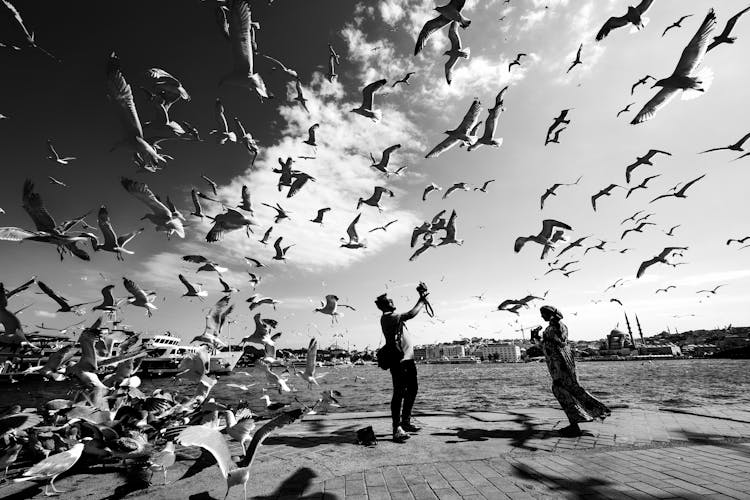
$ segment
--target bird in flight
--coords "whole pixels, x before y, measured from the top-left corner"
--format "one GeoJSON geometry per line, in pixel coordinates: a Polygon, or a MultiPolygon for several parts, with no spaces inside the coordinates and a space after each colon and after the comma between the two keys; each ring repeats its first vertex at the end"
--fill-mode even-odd
{"type": "Polygon", "coordinates": [[[553,122],[548,129],[545,141],[545,145],[548,143],[553,132],[559,125],[569,125],[571,121],[566,118],[571,109],[563,109],[558,116],[554,118],[553,122]]]}
{"type": "Polygon", "coordinates": [[[622,110],[618,111],[616,117],[618,117],[622,114],[630,111],[630,107],[635,104],[637,103],[633,102],[625,106],[622,110]]]}
{"type": "Polygon", "coordinates": [[[674,231],[682,225],[680,225],[679,224],[672,227],[667,231],[664,231],[664,235],[665,234],[668,236],[674,236],[674,231]]]}
{"type": "Polygon", "coordinates": [[[659,263],[670,264],[668,258],[673,255],[674,252],[681,250],[687,250],[689,247],[666,247],[656,256],[641,263],[637,271],[636,277],[638,278],[642,277],[646,270],[653,265],[659,263]]]}
{"type": "Polygon", "coordinates": [[[655,178],[659,177],[662,175],[660,174],[655,174],[657,175],[650,176],[643,179],[641,183],[632,187],[628,189],[628,191],[626,195],[626,198],[628,198],[632,192],[638,189],[645,189],[647,186],[648,182],[655,178]]]}
{"type": "Polygon", "coordinates": [[[652,203],[657,200],[670,197],[682,198],[686,198],[686,192],[691,186],[705,177],[705,173],[697,178],[690,181],[686,183],[677,191],[661,195],[653,199],[650,203],[652,203]]]}
{"type": "Polygon", "coordinates": [[[454,192],[458,190],[470,191],[472,188],[467,183],[463,182],[458,182],[449,187],[445,192],[442,197],[444,200],[454,192]]]}
{"type": "MultiPolygon", "coordinates": [[[[497,148],[501,146],[503,142],[503,139],[494,137],[500,113],[503,111],[503,102],[502,95],[508,89],[506,87],[500,91],[496,97],[495,106],[488,109],[488,115],[485,121],[483,135],[467,147],[467,151],[472,151],[484,145],[492,146],[497,148]]],[[[475,135],[474,130],[470,135],[475,135]]]]}
{"type": "Polygon", "coordinates": [[[554,234],[552,233],[559,234],[554,230],[572,230],[572,227],[563,222],[551,219],[546,219],[542,221],[542,230],[536,235],[532,235],[525,237],[519,237],[515,240],[514,247],[514,252],[519,253],[526,243],[531,242],[537,243],[543,246],[541,257],[543,259],[552,247],[554,234]]]}
{"type": "Polygon", "coordinates": [[[569,73],[576,65],[582,64],[581,55],[582,48],[583,44],[581,43],[577,51],[576,56],[574,60],[571,65],[565,73],[569,73]]]}
{"type": "Polygon", "coordinates": [[[470,107],[458,127],[453,130],[444,132],[449,136],[427,153],[426,158],[431,158],[436,157],[460,143],[469,144],[473,143],[470,133],[478,123],[481,110],[480,100],[474,99],[470,107]]]}
{"type": "Polygon", "coordinates": [[[448,35],[451,45],[450,49],[443,54],[450,57],[445,64],[445,75],[448,85],[452,83],[453,70],[455,66],[460,58],[467,59],[469,58],[471,53],[470,48],[462,46],[461,40],[458,31],[458,23],[454,21],[450,23],[448,35]]]}
{"type": "Polygon", "coordinates": [[[511,71],[512,67],[516,65],[520,66],[520,61],[522,57],[526,57],[528,55],[525,53],[518,53],[513,61],[509,63],[508,67],[508,71],[511,71]]]}
{"type": "Polygon", "coordinates": [[[611,184],[604,188],[591,197],[591,201],[594,211],[596,211],[596,203],[597,199],[603,196],[611,196],[612,189],[619,188],[623,188],[625,187],[615,184],[611,184]]]}
{"type": "Polygon", "coordinates": [[[645,27],[645,23],[643,17],[642,17],[649,8],[653,2],[653,0],[643,0],[635,7],[629,6],[625,15],[619,17],[613,16],[608,19],[599,31],[595,37],[596,41],[602,41],[612,30],[623,27],[631,23],[635,28],[640,29],[645,27]]]}
{"type": "Polygon", "coordinates": [[[408,85],[410,85],[409,80],[411,76],[415,74],[415,72],[408,72],[404,77],[396,81],[392,84],[392,88],[396,86],[396,85],[400,83],[408,85]]]}
{"type": "Polygon", "coordinates": [[[245,88],[257,94],[261,100],[269,97],[265,84],[260,74],[254,71],[254,56],[255,50],[253,46],[254,35],[253,34],[254,28],[251,16],[250,0],[233,0],[230,5],[229,28],[234,64],[234,69],[220,80],[219,85],[225,84],[245,88]]]}
{"type": "Polygon", "coordinates": [[[356,217],[352,221],[349,225],[347,229],[347,233],[348,241],[343,238],[340,239],[341,243],[341,247],[353,249],[364,248],[366,247],[366,241],[360,241],[358,234],[356,230],[356,225],[359,221],[361,214],[362,213],[358,213],[356,217]]]}
{"type": "Polygon", "coordinates": [[[726,245],[729,246],[730,244],[735,242],[739,244],[743,244],[747,241],[750,240],[750,236],[746,236],[738,239],[733,238],[727,240],[726,245]]]}
{"type": "Polygon", "coordinates": [[[700,290],[695,293],[699,294],[704,293],[710,295],[715,295],[720,288],[726,286],[726,284],[721,284],[716,286],[712,289],[706,289],[700,290]]]}
{"type": "Polygon", "coordinates": [[[357,204],[357,209],[359,209],[363,203],[364,204],[377,208],[379,212],[382,211],[382,207],[379,204],[381,199],[384,194],[388,195],[389,197],[393,197],[394,193],[390,189],[380,186],[376,186],[372,195],[368,199],[359,198],[357,204]]]}
{"type": "Polygon", "coordinates": [[[642,165],[648,165],[653,166],[652,160],[654,156],[658,154],[662,154],[672,156],[669,152],[661,150],[654,149],[650,149],[645,155],[641,157],[637,157],[635,162],[631,164],[626,167],[625,172],[626,182],[630,183],[631,175],[634,169],[642,165]]]}
{"type": "Polygon", "coordinates": [[[728,146],[712,148],[698,153],[701,154],[723,150],[728,150],[740,152],[744,152],[743,146],[746,141],[750,138],[750,132],[733,144],[728,145],[728,146]]]}
{"type": "Polygon", "coordinates": [[[670,289],[674,289],[678,288],[674,285],[669,285],[663,288],[660,288],[655,291],[655,294],[657,294],[661,292],[668,293],[670,289]]]}
{"type": "Polygon", "coordinates": [[[361,106],[350,111],[353,112],[376,121],[380,119],[380,111],[374,109],[374,96],[375,92],[382,88],[386,83],[386,79],[381,79],[369,84],[363,88],[362,93],[363,98],[361,106]]]}
{"type": "Polygon", "coordinates": [[[367,232],[374,232],[380,230],[386,232],[388,227],[393,224],[397,222],[398,221],[397,219],[389,222],[382,226],[379,226],[372,229],[367,232]]]}
{"type": "Polygon", "coordinates": [[[424,189],[422,197],[422,201],[426,201],[426,196],[433,191],[442,191],[443,188],[438,185],[434,183],[432,183],[429,185],[424,189]]]}
{"type": "Polygon", "coordinates": [[[47,139],[47,147],[49,155],[47,158],[49,160],[59,164],[60,165],[68,165],[72,161],[76,159],[76,157],[61,157],[57,152],[51,140],[47,139]]]}
{"type": "Polygon", "coordinates": [[[663,31],[662,37],[664,37],[668,31],[674,28],[678,28],[682,27],[681,23],[686,19],[693,16],[693,14],[688,14],[690,15],[684,15],[679,18],[679,19],[669,26],[663,31]]]}
{"type": "Polygon", "coordinates": [[[621,236],[621,240],[623,240],[626,235],[631,232],[637,232],[642,233],[644,228],[650,225],[651,226],[655,226],[656,224],[655,223],[645,222],[641,222],[637,227],[627,229],[623,232],[621,236]]]}
{"type": "Polygon", "coordinates": [[[396,144],[384,149],[380,161],[376,162],[372,154],[370,154],[373,164],[369,166],[385,174],[388,178],[393,172],[388,170],[387,168],[390,161],[390,158],[393,152],[401,148],[401,144],[396,144]]]}
{"type": "Polygon", "coordinates": [[[453,21],[457,21],[462,28],[466,29],[471,23],[461,12],[467,0],[451,0],[448,4],[435,8],[439,15],[427,21],[423,26],[419,34],[415,45],[414,56],[417,56],[424,47],[428,38],[434,33],[447,25],[453,21]]]}
{"type": "Polygon", "coordinates": [[[563,127],[554,131],[552,138],[548,137],[545,141],[545,146],[550,143],[554,143],[559,144],[559,137],[562,132],[567,129],[567,127],[563,127]]]}
{"type": "Polygon", "coordinates": [[[641,85],[645,85],[650,79],[656,80],[656,78],[650,75],[647,75],[642,78],[638,80],[635,84],[632,85],[631,90],[631,97],[634,93],[635,88],[641,85]]]}
{"type": "Polygon", "coordinates": [[[490,183],[495,182],[495,179],[491,179],[486,181],[485,181],[481,187],[474,187],[473,190],[476,191],[480,191],[484,193],[486,193],[487,188],[490,183]]]}
{"type": "Polygon", "coordinates": [[[729,19],[726,24],[722,32],[717,36],[712,38],[713,40],[706,50],[709,51],[724,43],[728,44],[732,44],[736,41],[736,37],[729,37],[740,16],[746,13],[750,9],[750,5],[729,19]]]}
{"type": "Polygon", "coordinates": [[[310,220],[311,222],[323,225],[323,218],[325,214],[331,210],[331,208],[330,207],[326,207],[317,210],[317,213],[315,218],[310,220]]]}
{"type": "Polygon", "coordinates": [[[649,120],[675,96],[678,91],[692,90],[700,92],[704,92],[710,83],[708,71],[696,72],[704,58],[709,41],[709,37],[716,24],[716,17],[712,8],[710,9],[699,29],[684,49],[675,69],[669,77],[656,81],[652,87],[662,87],[650,101],[648,101],[630,124],[639,124],[649,120]]]}
{"type": "Polygon", "coordinates": [[[571,183],[555,183],[545,191],[541,197],[540,202],[540,208],[543,209],[545,201],[549,196],[556,196],[557,194],[556,192],[559,187],[577,185],[582,178],[582,176],[580,176],[575,182],[571,183]]]}
{"type": "Polygon", "coordinates": [[[287,252],[294,244],[284,247],[281,246],[281,242],[284,237],[278,237],[274,243],[275,254],[273,257],[274,260],[285,260],[285,256],[287,252]]]}

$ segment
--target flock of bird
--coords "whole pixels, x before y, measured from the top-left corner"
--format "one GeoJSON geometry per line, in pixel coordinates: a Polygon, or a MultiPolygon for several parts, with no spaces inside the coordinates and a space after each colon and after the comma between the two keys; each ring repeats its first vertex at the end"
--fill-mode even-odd
{"type": "MultiPolygon", "coordinates": [[[[228,268],[202,255],[183,255],[182,261],[199,266],[196,271],[214,274],[223,289],[223,295],[209,310],[204,331],[192,341],[203,346],[182,361],[178,376],[195,384],[195,393],[188,396],[161,388],[145,395],[139,388],[138,367],[150,350],[133,336],[116,357],[102,355],[101,346],[112,340],[99,319],[81,332],[76,348],[65,348],[31,371],[52,382],[72,381],[79,386],[69,399],[51,400],[41,412],[14,406],[0,418],[0,465],[8,468],[21,457],[42,459],[15,479],[44,483],[56,493],[54,480],[86,457],[104,457],[131,462],[164,474],[176,462],[175,445],[200,447],[214,456],[228,489],[242,484],[246,498],[251,466],[261,444],[270,434],[321,406],[336,405],[335,391],[328,390],[304,404],[278,406],[264,395],[269,413],[256,431],[256,416],[241,401],[235,409],[208,397],[218,381],[208,373],[209,352],[227,346],[221,335],[233,311],[232,296],[241,290],[223,279],[228,268]],[[239,464],[233,463],[227,440],[238,441],[244,455],[239,464]]],[[[132,89],[118,55],[112,51],[105,64],[106,93],[122,124],[122,137],[112,148],[127,148],[139,173],[158,175],[173,158],[164,151],[171,141],[202,141],[200,131],[188,121],[170,118],[171,108],[192,99],[184,84],[162,68],[150,68],[140,89],[155,115],[151,121],[141,121],[132,89]]],[[[69,254],[87,262],[92,259],[85,245],[123,260],[134,252],[126,247],[146,229],[132,226],[120,234],[113,226],[109,214],[118,207],[98,206],[97,229],[86,222],[91,212],[57,223],[31,179],[22,186],[22,206],[35,228],[0,227],[0,240],[52,244],[62,261],[69,254]]],[[[295,102],[310,115],[299,73],[271,55],[260,52],[257,34],[261,23],[253,20],[251,0],[217,0],[216,13],[222,35],[230,41],[233,66],[218,84],[241,87],[262,101],[275,97],[255,63],[258,58],[283,75],[296,92],[295,102]]],[[[653,119],[676,95],[705,92],[713,75],[702,67],[708,52],[723,44],[733,44],[732,29],[749,7],[729,19],[722,33],[715,36],[716,16],[711,8],[685,47],[672,74],[660,80],[648,75],[633,84],[631,94],[651,80],[658,91],[633,117],[633,125],[653,119]]],[[[254,203],[249,186],[243,186],[231,206],[219,198],[217,182],[202,174],[211,192],[191,188],[192,218],[213,221],[205,242],[218,243],[230,232],[244,231],[248,238],[256,233],[255,209],[273,211],[275,223],[262,231],[261,244],[267,245],[293,214],[279,203],[254,203]]],[[[293,356],[279,349],[278,321],[254,314],[255,330],[241,341],[261,345],[264,355],[256,367],[265,387],[283,393],[292,392],[291,377],[299,377],[311,390],[325,374],[316,373],[317,339],[309,341],[305,371],[296,370],[293,356]],[[271,366],[284,365],[287,377],[273,371],[271,366]]],[[[540,232],[516,238],[513,247],[516,253],[533,243],[541,247],[541,259],[549,259],[545,274],[560,273],[567,278],[581,269],[580,262],[590,251],[626,253],[630,248],[608,248],[612,242],[586,235],[570,241],[571,224],[550,218],[542,220],[540,232]]],[[[424,158],[434,158],[458,146],[469,153],[483,146],[501,147],[504,139],[496,136],[507,86],[499,90],[482,121],[482,103],[476,97],[461,120],[424,158]]],[[[35,285],[65,313],[86,314],[83,306],[99,301],[72,303],[40,279],[34,278],[8,291],[0,282],[0,344],[15,349],[18,356],[39,349],[9,302],[35,285]]],[[[436,8],[437,15],[425,23],[416,40],[414,55],[420,54],[429,39],[446,28],[450,49],[446,51],[445,78],[450,86],[457,65],[472,54],[462,43],[459,30],[471,30],[471,22],[462,12],[466,0],[454,0],[436,8]]],[[[395,144],[383,150],[378,161],[371,153],[372,169],[382,174],[384,182],[350,204],[358,210],[341,239],[341,251],[355,251],[368,245],[356,228],[362,216],[396,194],[384,181],[403,174],[405,167],[392,168],[392,159],[403,145],[395,144]]],[[[160,197],[144,182],[122,176],[121,187],[149,210],[140,219],[169,237],[187,238],[186,217],[169,197],[160,197]]],[[[410,242],[411,262],[427,251],[445,245],[463,245],[457,234],[458,213],[445,209],[413,229],[410,242]]],[[[217,97],[214,108],[216,127],[207,134],[221,147],[242,147],[252,165],[263,151],[260,143],[236,116],[228,121],[223,103],[217,97]]],[[[110,316],[126,305],[142,308],[149,317],[157,311],[156,293],[123,276],[124,297],[116,297],[114,283],[101,288],[101,302],[90,309],[110,316]]],[[[625,184],[612,183],[590,196],[592,209],[620,191],[626,199],[639,190],[648,190],[659,172],[634,181],[635,170],[672,153],[652,148],[625,168],[625,184]]],[[[297,158],[279,158],[277,190],[292,199],[316,178],[294,166],[297,158]]],[[[613,31],[628,25],[644,30],[644,15],[654,0],[644,0],[623,15],[610,17],[596,34],[595,43],[602,43],[613,31]]],[[[382,118],[374,97],[389,83],[385,78],[363,84],[361,105],[350,111],[374,122],[382,118]]],[[[657,250],[635,270],[635,280],[656,264],[679,266],[688,246],[673,245],[657,250]]],[[[655,230],[659,226],[648,219],[655,214],[640,210],[624,221],[620,242],[633,233],[655,230]]],[[[573,126],[570,109],[563,109],[546,131],[545,146],[560,144],[562,132],[573,126]]],[[[61,62],[36,43],[33,32],[27,29],[18,10],[7,0],[0,0],[23,32],[26,46],[61,62]]],[[[330,316],[332,325],[338,322],[340,308],[357,309],[329,293],[314,312],[330,316]]],[[[684,199],[706,175],[686,180],[650,200],[684,199]]],[[[540,211],[562,192],[579,188],[580,177],[574,181],[554,183],[541,194],[540,211]]],[[[496,309],[515,314],[548,294],[503,300],[496,309]]],[[[184,297],[205,300],[209,294],[200,284],[179,273],[175,278],[185,287],[184,297]]],[[[459,191],[486,193],[494,178],[477,187],[461,181],[445,188],[442,200],[459,191]]],[[[244,257],[253,291],[263,278],[257,271],[266,265],[257,257],[244,257]]],[[[281,235],[274,238],[272,260],[284,261],[294,246],[281,235]]],[[[77,157],[60,154],[51,140],[47,140],[48,160],[59,166],[75,164],[77,157]]],[[[341,57],[329,43],[325,78],[334,82],[341,57]]],[[[275,309],[281,301],[255,293],[246,300],[250,311],[267,305],[275,309]]],[[[320,125],[314,122],[301,140],[317,155],[320,125]]],[[[726,150],[750,155],[744,148],[750,132],[731,145],[704,150],[702,154],[726,150]]],[[[322,224],[331,207],[319,207],[307,215],[311,224],[322,224]]],[[[692,14],[682,16],[663,31],[662,37],[681,27],[692,14]]],[[[583,64],[581,42],[566,74],[583,64]]],[[[422,192],[422,201],[443,188],[432,181],[422,192]]],[[[509,72],[522,65],[527,53],[520,52],[508,66],[509,72]]],[[[726,283],[695,292],[703,297],[714,296],[726,283]]],[[[390,84],[407,87],[415,71],[390,84]]],[[[726,245],[744,245],[750,237],[727,239],[726,245]]],[[[388,231],[397,219],[366,232],[388,231]]],[[[64,188],[67,184],[48,175],[49,183],[64,188]]],[[[627,281],[620,279],[603,291],[615,290],[627,281]]],[[[668,284],[654,293],[667,293],[677,286],[668,284]]],[[[662,232],[673,238],[678,224],[662,232]]],[[[254,384],[233,386],[246,393],[254,384]]],[[[617,116],[630,112],[630,103],[617,116]]]]}

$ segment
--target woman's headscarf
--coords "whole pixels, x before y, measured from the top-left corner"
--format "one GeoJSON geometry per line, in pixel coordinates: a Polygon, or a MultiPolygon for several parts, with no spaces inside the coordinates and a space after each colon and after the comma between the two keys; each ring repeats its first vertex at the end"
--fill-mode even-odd
{"type": "Polygon", "coordinates": [[[550,315],[552,317],[558,320],[562,319],[563,315],[556,307],[548,305],[547,305],[540,307],[540,312],[546,313],[550,315]]]}

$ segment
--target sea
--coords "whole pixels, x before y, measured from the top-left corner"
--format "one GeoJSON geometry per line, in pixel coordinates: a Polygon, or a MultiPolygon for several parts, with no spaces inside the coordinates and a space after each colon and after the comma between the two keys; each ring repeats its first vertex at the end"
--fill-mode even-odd
{"type": "MultiPolygon", "coordinates": [[[[608,405],[652,410],[665,407],[680,408],[695,406],[750,403],[750,360],[689,359],[679,360],[577,362],[577,370],[581,385],[608,405]]],[[[545,363],[532,362],[513,364],[418,364],[419,389],[416,410],[480,411],[535,407],[559,407],[551,391],[551,380],[545,363]]],[[[319,374],[328,373],[320,379],[320,386],[311,387],[299,377],[289,376],[289,383],[294,392],[280,394],[275,390],[266,388],[265,377],[254,368],[238,369],[231,375],[221,377],[209,396],[222,403],[235,407],[243,399],[256,413],[265,413],[265,404],[261,397],[266,393],[273,402],[309,404],[318,399],[322,391],[332,389],[339,392],[340,408],[332,407],[329,412],[388,411],[392,388],[390,373],[372,365],[343,365],[316,369],[319,374]],[[247,385],[247,390],[230,387],[226,384],[247,385]]],[[[0,408],[13,404],[39,408],[50,399],[67,397],[73,388],[70,382],[19,381],[0,385],[0,408]]],[[[155,387],[187,396],[195,392],[195,384],[166,378],[144,379],[140,389],[148,395],[155,387]]],[[[280,374],[282,368],[274,368],[280,374]]]]}

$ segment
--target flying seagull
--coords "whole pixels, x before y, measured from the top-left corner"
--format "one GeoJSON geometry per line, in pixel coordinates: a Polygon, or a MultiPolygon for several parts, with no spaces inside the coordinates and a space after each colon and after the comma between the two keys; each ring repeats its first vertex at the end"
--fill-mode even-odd
{"type": "Polygon", "coordinates": [[[202,265],[195,272],[200,272],[204,271],[209,272],[215,272],[220,275],[228,270],[228,268],[222,266],[217,263],[210,260],[202,255],[187,255],[182,258],[183,261],[202,265]]]}
{"type": "Polygon", "coordinates": [[[185,232],[180,217],[171,210],[156,197],[146,184],[123,177],[121,180],[122,185],[130,194],[150,208],[152,212],[143,216],[141,220],[147,219],[155,225],[156,231],[167,232],[168,238],[175,234],[181,238],[185,238],[185,232]]]}
{"type": "Polygon", "coordinates": [[[661,150],[654,149],[650,149],[645,155],[641,157],[637,157],[635,162],[627,166],[625,172],[626,182],[630,183],[631,174],[636,167],[643,165],[648,165],[653,166],[653,163],[651,161],[655,155],[662,154],[672,156],[669,152],[661,150]]]}
{"type": "Polygon", "coordinates": [[[581,53],[583,44],[580,44],[576,54],[576,56],[574,60],[571,65],[565,73],[569,73],[576,65],[582,64],[581,57],[581,53]]]}
{"type": "Polygon", "coordinates": [[[750,132],[733,144],[731,144],[728,146],[712,148],[701,152],[699,154],[723,150],[728,150],[740,152],[744,152],[743,146],[746,141],[750,138],[750,132]]]}
{"type": "Polygon", "coordinates": [[[320,127],[319,123],[314,123],[308,130],[308,138],[303,142],[309,145],[315,149],[318,145],[316,141],[316,130],[320,127]]]}
{"type": "Polygon", "coordinates": [[[357,215],[348,226],[347,231],[348,241],[343,238],[340,239],[341,243],[341,247],[353,249],[364,248],[366,247],[366,241],[360,241],[358,234],[356,230],[356,225],[359,221],[361,214],[362,213],[358,213],[357,215]]]}
{"type": "Polygon", "coordinates": [[[395,87],[397,84],[402,83],[408,85],[406,86],[410,85],[409,82],[410,77],[416,73],[414,72],[408,72],[404,77],[396,81],[392,84],[392,87],[395,87]]]}
{"type": "Polygon", "coordinates": [[[310,220],[312,222],[317,223],[322,225],[323,223],[323,218],[325,214],[331,210],[331,208],[330,207],[326,207],[317,210],[317,213],[315,218],[310,220]]]}
{"type": "Polygon", "coordinates": [[[435,32],[453,21],[458,22],[463,29],[467,28],[472,22],[464,16],[460,12],[464,7],[466,0],[451,0],[448,4],[434,9],[439,13],[438,16],[426,22],[423,26],[419,34],[415,46],[414,53],[415,57],[424,47],[428,38],[435,32]]]}
{"type": "Polygon", "coordinates": [[[443,54],[449,56],[449,58],[445,65],[445,75],[447,83],[450,85],[452,80],[453,70],[459,59],[460,58],[468,59],[470,56],[470,48],[462,46],[460,37],[458,33],[458,23],[454,21],[450,23],[448,36],[451,43],[451,48],[443,54]]]}
{"type": "Polygon", "coordinates": [[[273,258],[275,260],[285,260],[285,256],[288,250],[294,245],[292,244],[282,248],[281,243],[283,237],[278,237],[274,243],[275,254],[273,258]]]}
{"type": "Polygon", "coordinates": [[[371,156],[373,163],[370,167],[375,169],[383,173],[388,177],[392,172],[387,169],[390,159],[392,153],[398,149],[401,148],[401,144],[395,144],[383,150],[381,158],[379,162],[375,161],[374,157],[371,156]]]}
{"type": "Polygon", "coordinates": [[[274,223],[278,223],[282,220],[289,218],[289,213],[278,203],[274,206],[266,203],[261,203],[261,205],[268,207],[276,211],[275,220],[274,218],[274,223]]]}
{"type": "Polygon", "coordinates": [[[557,228],[564,230],[572,230],[572,227],[562,222],[551,219],[542,220],[542,230],[536,235],[532,235],[525,237],[519,237],[515,240],[514,247],[514,252],[519,253],[526,243],[531,242],[537,243],[543,246],[541,257],[543,259],[552,247],[553,232],[557,228]]]}
{"type": "Polygon", "coordinates": [[[636,277],[640,278],[649,267],[655,264],[659,263],[663,263],[667,264],[669,263],[667,259],[676,251],[681,250],[687,250],[689,247],[666,247],[656,256],[641,263],[637,272],[636,277]]]}
{"type": "Polygon", "coordinates": [[[219,86],[225,84],[245,88],[257,94],[261,99],[269,97],[265,84],[259,73],[254,72],[254,51],[251,43],[253,39],[250,0],[233,0],[230,7],[229,28],[234,64],[233,70],[220,80],[219,86]]]}
{"type": "Polygon", "coordinates": [[[75,160],[77,157],[61,157],[57,152],[51,140],[47,139],[47,147],[49,154],[46,159],[56,162],[60,165],[68,165],[70,161],[75,160]]]}
{"type": "Polygon", "coordinates": [[[486,193],[487,188],[490,183],[495,182],[495,179],[491,179],[486,181],[485,181],[481,187],[474,187],[473,190],[476,191],[480,191],[484,193],[486,193]]]}
{"type": "Polygon", "coordinates": [[[706,289],[700,290],[696,292],[698,294],[703,293],[711,295],[715,295],[720,288],[726,286],[726,284],[721,284],[716,286],[712,289],[706,289]]]}
{"type": "Polygon", "coordinates": [[[115,232],[111,223],[106,206],[101,205],[98,215],[98,225],[102,234],[104,239],[104,243],[100,244],[96,236],[90,233],[88,233],[94,251],[102,250],[115,253],[117,260],[124,260],[122,253],[132,255],[135,253],[125,248],[125,245],[145,229],[141,228],[135,231],[118,236],[115,232]]]}
{"type": "Polygon", "coordinates": [[[616,118],[617,117],[618,117],[622,114],[630,111],[630,107],[634,104],[636,104],[637,103],[633,102],[631,103],[630,103],[621,110],[617,112],[616,118]]]}
{"type": "Polygon", "coordinates": [[[127,302],[134,306],[145,308],[149,317],[152,316],[152,311],[158,309],[153,303],[156,294],[152,292],[147,293],[134,282],[124,277],[123,282],[125,289],[133,296],[128,298],[127,297],[127,302]]]}
{"type": "Polygon", "coordinates": [[[557,194],[556,192],[559,187],[577,185],[582,178],[582,176],[578,176],[580,177],[574,182],[570,183],[556,183],[551,186],[545,191],[541,197],[540,202],[540,208],[543,209],[545,201],[549,196],[556,196],[557,194]]]}
{"type": "Polygon", "coordinates": [[[619,188],[623,188],[622,186],[615,184],[611,184],[604,188],[591,197],[591,201],[594,211],[596,211],[596,200],[602,196],[611,196],[612,189],[619,188]]]}
{"type": "Polygon", "coordinates": [[[216,139],[218,144],[222,145],[229,141],[230,142],[236,142],[237,138],[235,132],[229,130],[228,124],[226,119],[223,105],[220,99],[218,97],[215,101],[214,112],[215,118],[219,128],[210,130],[209,135],[216,135],[216,139]]]}
{"type": "Polygon", "coordinates": [[[641,183],[628,189],[628,191],[626,195],[626,198],[628,198],[632,192],[638,189],[645,189],[647,186],[648,182],[655,178],[659,177],[662,175],[660,174],[655,174],[657,175],[650,176],[643,179],[641,183]]]}
{"type": "MultiPolygon", "coordinates": [[[[503,139],[494,137],[500,113],[504,110],[502,96],[505,90],[504,88],[496,97],[495,106],[488,109],[488,115],[485,121],[483,135],[467,147],[467,151],[472,151],[484,145],[492,146],[497,148],[501,146],[503,142],[503,139]]],[[[474,135],[473,131],[471,135],[474,135]]]]}
{"type": "Polygon", "coordinates": [[[728,44],[733,44],[737,38],[729,36],[733,29],[740,16],[741,16],[749,10],[750,10],[750,6],[749,6],[739,12],[728,20],[722,32],[717,36],[713,38],[713,40],[706,50],[709,51],[721,44],[725,43],[728,44]]]}
{"type": "Polygon", "coordinates": [[[546,137],[545,145],[549,140],[551,134],[552,134],[556,127],[563,124],[568,125],[570,124],[570,120],[566,119],[568,114],[572,109],[563,109],[558,116],[554,118],[553,122],[548,129],[546,137]]]}
{"type": "Polygon", "coordinates": [[[206,236],[206,241],[211,242],[216,242],[222,239],[225,233],[237,230],[244,228],[248,236],[252,232],[251,225],[257,225],[252,220],[247,218],[241,213],[233,209],[227,209],[226,212],[217,215],[213,218],[214,224],[206,236]]]}
{"type": "Polygon", "coordinates": [[[422,201],[426,201],[426,196],[433,191],[442,191],[443,188],[434,183],[432,183],[426,187],[423,192],[422,199],[422,201]]]}
{"type": "Polygon", "coordinates": [[[633,95],[635,88],[639,86],[640,85],[645,85],[648,81],[650,79],[656,80],[657,79],[650,75],[646,75],[646,76],[639,80],[634,84],[632,85],[631,90],[631,96],[633,95]]]}
{"type": "Polygon", "coordinates": [[[706,52],[709,41],[709,37],[716,24],[716,17],[712,8],[710,9],[699,29],[685,48],[672,75],[666,78],[656,81],[652,88],[658,86],[662,89],[647,103],[631,122],[631,124],[638,124],[649,120],[675,96],[678,91],[693,90],[701,92],[705,91],[704,82],[699,78],[706,78],[695,72],[701,64],[706,52]]]}
{"type": "Polygon", "coordinates": [[[357,204],[357,209],[359,209],[363,203],[364,204],[375,207],[379,210],[377,211],[382,211],[382,208],[379,204],[381,199],[384,194],[390,197],[394,197],[394,193],[390,189],[380,186],[376,186],[372,195],[368,199],[359,198],[357,204]]]}
{"type": "Polygon", "coordinates": [[[629,6],[626,14],[620,17],[613,16],[608,19],[596,35],[596,40],[599,41],[603,40],[612,30],[632,24],[638,29],[644,28],[645,24],[642,15],[646,12],[653,2],[653,0],[643,0],[635,7],[629,6]]]}
{"type": "Polygon", "coordinates": [[[520,66],[520,61],[522,57],[526,57],[528,55],[525,53],[518,53],[513,61],[509,63],[508,67],[508,71],[511,71],[512,67],[516,65],[520,66]]]}
{"type": "Polygon", "coordinates": [[[386,232],[388,227],[393,224],[397,222],[398,221],[397,219],[389,222],[382,226],[379,226],[372,229],[367,232],[374,232],[380,230],[386,232]]]}
{"type": "Polygon", "coordinates": [[[661,195],[653,199],[650,204],[659,199],[671,197],[682,198],[686,198],[686,194],[687,189],[700,180],[705,177],[705,173],[697,178],[690,181],[684,184],[679,190],[674,192],[661,195]]]}
{"type": "Polygon", "coordinates": [[[436,157],[460,143],[468,144],[472,143],[470,132],[477,124],[479,120],[479,115],[481,111],[481,106],[479,100],[475,99],[459,125],[456,129],[444,132],[449,136],[432,149],[424,158],[431,158],[436,157]]]}
{"type": "Polygon", "coordinates": [[[51,288],[41,281],[36,280],[38,287],[50,298],[57,303],[61,307],[55,312],[72,312],[78,314],[84,314],[78,308],[83,305],[88,304],[92,302],[86,302],[75,304],[69,304],[67,299],[54,292],[51,288]]]}
{"type": "Polygon", "coordinates": [[[380,111],[374,109],[374,96],[375,92],[382,88],[386,83],[385,78],[371,83],[364,87],[362,91],[363,100],[361,106],[350,111],[353,112],[376,121],[380,119],[380,111]]]}
{"type": "Polygon", "coordinates": [[[7,0],[2,0],[2,2],[12,15],[16,23],[23,33],[26,43],[31,47],[35,48],[47,56],[59,63],[62,61],[37,44],[35,40],[35,36],[34,31],[30,32],[27,28],[19,12],[11,2],[7,0]]]}
{"type": "Polygon", "coordinates": [[[645,222],[641,222],[637,227],[627,229],[623,232],[621,236],[621,240],[623,240],[626,235],[631,232],[637,232],[642,233],[644,228],[647,226],[653,226],[657,225],[655,223],[645,222]]]}
{"type": "Polygon", "coordinates": [[[655,291],[655,294],[659,294],[657,293],[662,292],[666,293],[669,292],[670,289],[673,289],[678,288],[674,285],[669,285],[664,288],[660,288],[655,291]]]}
{"type": "Polygon", "coordinates": [[[304,96],[302,87],[300,81],[296,80],[295,84],[296,86],[296,90],[297,94],[294,100],[300,103],[303,108],[309,115],[310,111],[307,107],[307,100],[304,96]]]}
{"type": "Polygon", "coordinates": [[[238,117],[234,117],[233,120],[235,124],[238,134],[237,135],[239,140],[248,152],[252,155],[251,166],[254,166],[255,161],[259,152],[259,147],[257,143],[251,134],[252,133],[247,132],[245,128],[241,122],[238,117]]]}
{"type": "Polygon", "coordinates": [[[694,15],[692,14],[688,14],[690,15],[685,15],[680,17],[679,19],[669,26],[663,31],[662,37],[664,37],[669,30],[674,28],[678,28],[682,27],[681,23],[686,19],[694,15]]]}
{"type": "Polygon", "coordinates": [[[201,300],[208,295],[208,291],[203,291],[199,285],[190,283],[182,274],[179,274],[178,277],[181,282],[186,288],[186,292],[181,296],[186,297],[197,297],[201,300]]]}

